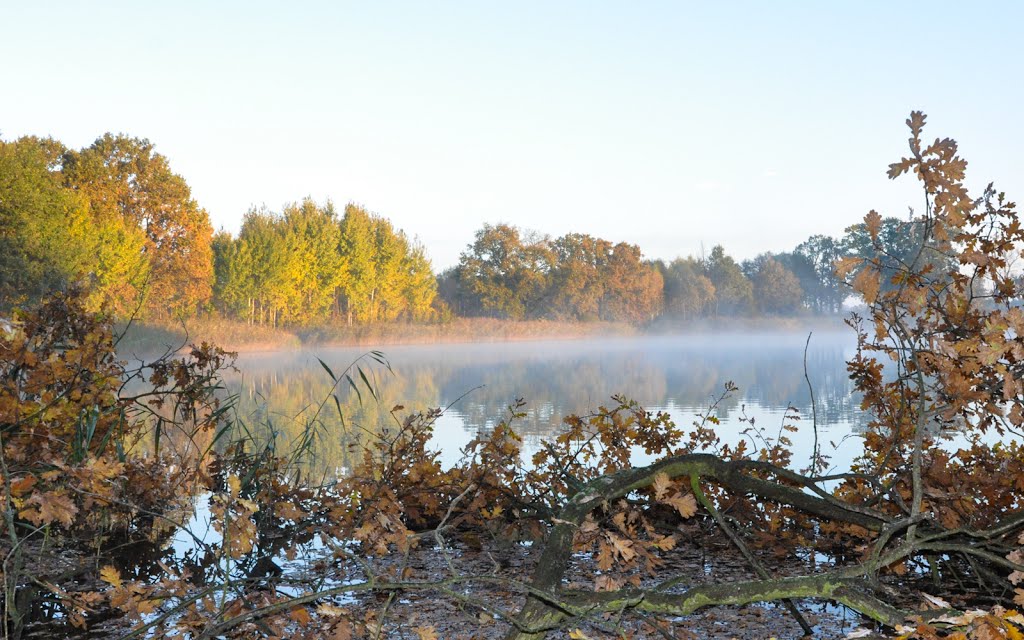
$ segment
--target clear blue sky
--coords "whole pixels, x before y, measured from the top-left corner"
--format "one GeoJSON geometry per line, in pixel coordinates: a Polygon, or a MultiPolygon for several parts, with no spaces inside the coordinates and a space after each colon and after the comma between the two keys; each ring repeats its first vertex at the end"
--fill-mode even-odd
{"type": "Polygon", "coordinates": [[[553,235],[576,231],[639,244],[649,258],[672,258],[720,243],[737,258],[789,249],[812,233],[837,234],[872,208],[897,216],[921,201],[912,183],[888,183],[883,170],[906,149],[904,119],[912,108],[929,113],[929,134],[955,137],[971,164],[970,183],[976,191],[990,180],[1024,201],[1024,54],[1021,49],[1024,3],[948,2],[358,2],[0,2],[0,132],[6,140],[25,134],[48,135],[82,147],[107,130],[149,138],[187,180],[216,225],[235,232],[250,205],[280,206],[303,197],[359,202],[391,219],[426,245],[437,269],[451,265],[482,223],[502,221],[553,235]]]}

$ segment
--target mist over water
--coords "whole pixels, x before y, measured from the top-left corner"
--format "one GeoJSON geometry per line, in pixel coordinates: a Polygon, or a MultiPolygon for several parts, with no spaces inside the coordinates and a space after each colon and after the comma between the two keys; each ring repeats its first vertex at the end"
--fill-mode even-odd
{"type": "MultiPolygon", "coordinates": [[[[555,435],[565,415],[590,413],[600,406],[614,406],[613,394],[631,398],[649,410],[667,410],[679,425],[689,425],[731,381],[740,389],[718,406],[723,440],[736,442],[747,425],[740,417],[754,418],[755,424],[775,434],[789,406],[797,409],[799,433],[792,434],[796,461],[809,455],[813,440],[810,390],[804,376],[805,332],[733,333],[556,341],[397,346],[381,348],[393,371],[360,357],[366,349],[330,348],[283,352],[243,354],[226,381],[229,392],[239,394],[239,413],[250,429],[261,430],[267,422],[278,432],[277,444],[285,449],[312,420],[318,431],[316,454],[329,469],[348,466],[347,442],[396,424],[390,410],[400,404],[395,417],[436,407],[447,408],[435,427],[435,442],[447,464],[456,461],[464,444],[508,415],[508,407],[522,397],[527,415],[513,424],[526,440],[527,453],[535,448],[540,438],[555,435]],[[343,420],[331,396],[333,382],[318,360],[320,358],[338,375],[355,361],[375,387],[379,402],[363,389],[361,402],[346,380],[334,390],[342,407],[343,420]]],[[[807,351],[807,372],[813,389],[821,438],[829,454],[828,442],[847,439],[835,463],[846,465],[861,443],[848,437],[863,420],[844,365],[856,345],[852,332],[814,332],[807,351]]],[[[361,376],[351,369],[352,378],[363,388],[361,376]]]]}

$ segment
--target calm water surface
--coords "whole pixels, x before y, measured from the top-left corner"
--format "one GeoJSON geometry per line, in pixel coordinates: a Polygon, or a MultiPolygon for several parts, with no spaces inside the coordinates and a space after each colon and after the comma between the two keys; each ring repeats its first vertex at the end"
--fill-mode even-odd
{"type": "MultiPolygon", "coordinates": [[[[707,336],[617,338],[604,340],[384,347],[392,371],[361,358],[366,350],[339,348],[304,351],[242,354],[236,372],[225,377],[229,392],[238,394],[239,415],[247,430],[267,436],[271,424],[279,447],[286,450],[308,424],[316,425],[316,471],[327,473],[350,466],[348,444],[395,422],[390,410],[397,404],[405,406],[396,415],[438,407],[448,407],[436,425],[434,442],[446,464],[454,463],[469,440],[507,416],[509,405],[522,397],[528,416],[513,423],[525,439],[525,456],[536,450],[539,440],[557,433],[566,414],[586,414],[602,405],[614,406],[611,396],[617,393],[634,399],[650,410],[668,411],[678,425],[690,425],[732,380],[740,389],[717,407],[722,440],[737,442],[749,426],[744,417],[775,435],[786,416],[799,415],[794,440],[794,467],[805,467],[813,444],[810,394],[803,369],[806,333],[779,333],[756,335],[723,334],[707,336]],[[358,360],[378,393],[379,403],[363,391],[362,403],[346,383],[336,389],[318,357],[337,375],[358,360]],[[337,393],[344,418],[340,418],[331,394],[337,393]]],[[[864,421],[845,370],[845,360],[853,354],[854,337],[845,333],[814,333],[807,354],[807,370],[814,392],[823,451],[838,469],[846,468],[860,450],[859,428],[864,421]]],[[[211,527],[207,496],[202,496],[188,525],[171,542],[179,558],[195,550],[194,535],[210,544],[221,539],[211,527]]],[[[304,560],[277,559],[282,567],[299,566],[304,560]]],[[[634,458],[640,464],[647,462],[641,453],[634,458]]]]}
{"type": "MultiPolygon", "coordinates": [[[[756,425],[775,435],[790,406],[801,419],[792,422],[800,431],[791,435],[798,467],[809,457],[813,440],[811,395],[804,373],[804,349],[807,333],[781,333],[618,338],[579,341],[405,346],[382,347],[392,371],[360,356],[366,349],[333,348],[305,351],[243,354],[227,381],[230,391],[239,395],[239,413],[250,429],[266,434],[272,424],[280,447],[296,440],[305,425],[315,424],[317,453],[323,466],[336,469],[348,466],[347,442],[396,422],[390,410],[397,405],[404,406],[396,415],[438,407],[447,409],[436,425],[434,441],[447,464],[459,459],[461,447],[480,431],[489,429],[508,414],[508,406],[522,397],[528,416],[513,423],[525,439],[528,454],[542,438],[556,434],[565,415],[589,413],[602,405],[613,406],[616,393],[634,399],[649,410],[666,410],[678,424],[689,425],[731,381],[740,389],[718,407],[722,439],[735,442],[749,425],[740,418],[752,418],[756,425]],[[363,389],[361,402],[347,382],[332,391],[332,381],[317,358],[339,374],[356,361],[378,393],[379,403],[363,389]],[[342,419],[331,395],[337,395],[342,411],[342,419]]],[[[860,447],[859,426],[864,422],[844,366],[855,346],[853,332],[814,333],[806,358],[824,452],[832,455],[836,467],[846,467],[860,447]]],[[[362,377],[350,369],[353,378],[363,387],[362,377]]]]}

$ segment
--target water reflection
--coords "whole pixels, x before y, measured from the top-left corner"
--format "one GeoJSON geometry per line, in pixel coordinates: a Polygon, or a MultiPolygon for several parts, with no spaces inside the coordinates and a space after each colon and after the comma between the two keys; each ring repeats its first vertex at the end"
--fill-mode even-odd
{"type": "MultiPolygon", "coordinates": [[[[388,347],[384,350],[394,373],[365,360],[359,364],[380,393],[377,403],[363,390],[362,404],[347,381],[334,390],[343,411],[340,418],[332,396],[332,381],[317,360],[318,356],[337,374],[356,361],[363,350],[333,348],[316,351],[246,354],[238,360],[239,373],[228,376],[228,388],[239,394],[240,413],[253,429],[272,424],[282,444],[296,440],[304,424],[315,423],[317,453],[329,469],[348,465],[346,444],[363,433],[395,423],[390,409],[403,404],[405,411],[449,406],[436,431],[446,460],[456,460],[459,447],[479,431],[490,427],[507,414],[507,407],[520,397],[527,402],[527,417],[515,423],[528,444],[557,431],[565,414],[586,413],[610,402],[613,394],[626,395],[651,410],[668,409],[679,423],[689,423],[731,379],[741,390],[720,406],[719,416],[738,433],[737,420],[741,414],[763,421],[780,420],[789,405],[797,408],[809,424],[811,400],[803,368],[805,333],[779,333],[754,335],[725,334],[675,337],[651,337],[559,342],[409,346],[388,347]]],[[[814,334],[807,355],[807,370],[814,392],[819,423],[833,441],[844,438],[861,420],[844,364],[855,346],[852,333],[814,334]]],[[[353,377],[361,388],[361,378],[353,372],[353,377]]]]}

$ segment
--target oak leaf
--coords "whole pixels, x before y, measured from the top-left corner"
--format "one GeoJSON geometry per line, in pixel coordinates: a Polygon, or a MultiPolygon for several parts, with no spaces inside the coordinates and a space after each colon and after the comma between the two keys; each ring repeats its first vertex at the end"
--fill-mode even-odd
{"type": "Polygon", "coordinates": [[[25,503],[30,506],[20,511],[19,515],[35,524],[44,525],[58,522],[66,527],[70,527],[73,522],[74,515],[79,511],[71,499],[59,492],[47,492],[42,494],[34,493],[25,503]]]}
{"type": "Polygon", "coordinates": [[[117,568],[110,565],[106,565],[100,569],[99,575],[100,579],[115,588],[119,588],[123,585],[123,580],[119,571],[117,568]]]}
{"type": "Polygon", "coordinates": [[[237,476],[233,474],[227,477],[227,482],[229,493],[232,497],[238,496],[241,486],[241,481],[237,476]]]}
{"type": "Polygon", "coordinates": [[[652,486],[655,491],[655,499],[662,502],[672,487],[672,482],[668,475],[663,472],[659,472],[655,477],[652,486]]]}
{"type": "Polygon", "coordinates": [[[835,273],[838,278],[843,279],[862,264],[863,260],[860,258],[851,256],[847,256],[836,260],[834,264],[835,273]]]}
{"type": "Polygon", "coordinates": [[[610,539],[615,550],[624,561],[628,562],[635,558],[637,554],[632,548],[634,544],[630,540],[613,535],[610,535],[610,539]]]}
{"type": "Polygon", "coordinates": [[[682,518],[691,518],[697,512],[697,506],[695,498],[692,494],[681,495],[677,495],[665,501],[675,508],[682,518]]]}
{"type": "Polygon", "coordinates": [[[873,268],[869,266],[860,271],[854,279],[852,285],[853,289],[862,295],[866,303],[870,305],[874,303],[880,289],[880,277],[878,272],[873,268]]]}
{"type": "Polygon", "coordinates": [[[871,210],[864,218],[866,228],[872,240],[876,242],[882,223],[882,216],[873,210],[871,210]]]}
{"type": "Polygon", "coordinates": [[[275,503],[274,508],[274,515],[280,518],[289,520],[298,521],[303,518],[306,514],[303,510],[297,507],[293,502],[285,500],[275,503]]]}
{"type": "Polygon", "coordinates": [[[36,479],[33,475],[28,475],[11,482],[11,494],[16,497],[19,497],[29,492],[33,488],[36,483],[36,479]]]}
{"type": "Polygon", "coordinates": [[[420,640],[438,640],[438,637],[433,626],[426,626],[414,627],[413,630],[417,635],[420,640]]]}
{"type": "Polygon", "coordinates": [[[667,551],[673,549],[675,546],[677,541],[674,535],[668,535],[659,538],[653,542],[653,546],[663,551],[667,551]]]}
{"type": "Polygon", "coordinates": [[[294,608],[289,611],[289,617],[293,620],[301,625],[308,624],[311,618],[308,611],[305,607],[300,606],[294,608]]]}

